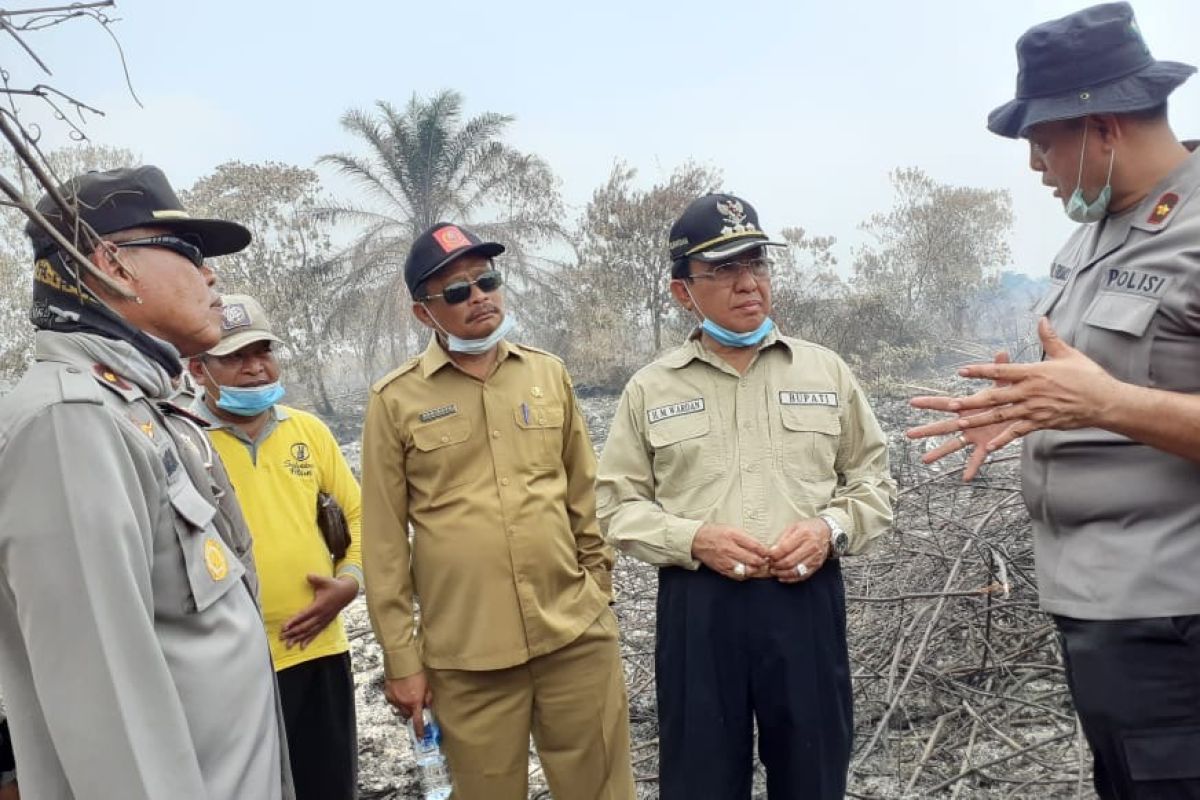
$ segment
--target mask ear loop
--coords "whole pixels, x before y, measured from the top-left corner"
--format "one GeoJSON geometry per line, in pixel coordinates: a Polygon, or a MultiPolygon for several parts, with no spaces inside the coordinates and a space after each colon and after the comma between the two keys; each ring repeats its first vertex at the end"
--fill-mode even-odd
{"type": "MultiPolygon", "coordinates": [[[[1081,146],[1081,151],[1079,159],[1079,164],[1077,174],[1077,184],[1076,188],[1080,189],[1082,185],[1082,177],[1086,147],[1088,124],[1087,118],[1085,116],[1085,123],[1083,131],[1083,136],[1081,146]]],[[[1110,163],[1110,175],[1111,173],[1111,161],[1110,163]]]]}
{"type": "MultiPolygon", "coordinates": [[[[219,399],[220,393],[220,384],[216,380],[214,376],[212,376],[202,355],[200,358],[201,367],[213,385],[217,390],[214,400],[219,399]]],[[[206,392],[207,394],[207,387],[206,392]]]]}
{"type": "Polygon", "coordinates": [[[690,290],[689,281],[685,278],[683,282],[686,292],[693,303],[695,312],[700,316],[701,323],[702,322],[707,319],[707,315],[703,311],[698,302],[690,290]]]}
{"type": "Polygon", "coordinates": [[[448,342],[450,335],[436,318],[436,317],[428,306],[424,300],[418,302],[425,309],[438,331],[445,338],[444,341],[448,342]]]}

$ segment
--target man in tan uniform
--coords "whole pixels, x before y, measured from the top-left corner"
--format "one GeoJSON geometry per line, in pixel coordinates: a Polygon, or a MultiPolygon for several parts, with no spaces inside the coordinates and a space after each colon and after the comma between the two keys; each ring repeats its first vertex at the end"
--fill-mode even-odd
{"type": "Polygon", "coordinates": [[[671,229],[672,291],[679,304],[702,320],[699,330],[680,347],[636,373],[625,389],[600,462],[597,490],[599,519],[609,538],[628,554],[659,567],[656,668],[660,737],[660,787],[662,800],[750,798],[754,724],[771,798],[843,800],[853,727],[843,588],[838,556],[860,552],[890,524],[894,484],[888,476],[886,441],[859,386],[843,361],[826,348],[778,334],[770,317],[770,265],[764,247],[774,244],[761,231],[753,207],[735,196],[712,193],[693,202],[671,229]]]}
{"type": "Polygon", "coordinates": [[[524,800],[527,795],[528,745],[531,731],[556,800],[628,800],[634,797],[625,692],[614,617],[610,609],[612,553],[599,534],[594,505],[595,457],[564,366],[552,355],[504,340],[513,323],[504,313],[501,276],[490,260],[505,249],[453,224],[439,223],[416,238],[404,269],[415,316],[435,333],[425,351],[373,385],[363,434],[363,545],[367,600],[374,630],[385,654],[386,698],[419,726],[422,707],[434,703],[457,800],[524,800]],[[414,598],[419,597],[420,623],[414,621],[414,598]]]}

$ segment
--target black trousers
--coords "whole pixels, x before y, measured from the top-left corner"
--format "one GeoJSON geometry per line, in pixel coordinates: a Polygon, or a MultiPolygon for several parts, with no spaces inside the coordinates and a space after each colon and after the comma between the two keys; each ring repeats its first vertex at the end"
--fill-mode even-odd
{"type": "Polygon", "coordinates": [[[1066,663],[1068,681],[1084,733],[1094,754],[1095,788],[1102,800],[1200,800],[1200,615],[1108,621],[1090,621],[1055,616],[1066,663]]]}
{"type": "Polygon", "coordinates": [[[853,735],[852,699],[846,639],[844,590],[838,562],[830,561],[807,581],[790,585],[766,578],[735,582],[703,567],[694,572],[678,568],[662,568],[659,573],[656,668],[660,745],[660,790],[662,800],[744,800],[751,797],[753,769],[753,722],[758,721],[759,755],[766,769],[770,800],[843,800],[853,735]]]}
{"type": "Polygon", "coordinates": [[[315,659],[278,671],[277,676],[297,800],[352,800],[357,797],[357,743],[354,687],[349,652],[315,659]]]}

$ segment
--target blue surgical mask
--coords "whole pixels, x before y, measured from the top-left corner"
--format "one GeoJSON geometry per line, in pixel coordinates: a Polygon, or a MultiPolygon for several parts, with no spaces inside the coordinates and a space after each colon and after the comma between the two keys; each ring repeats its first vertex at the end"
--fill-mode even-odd
{"type": "Polygon", "coordinates": [[[279,381],[267,385],[252,387],[233,387],[220,385],[216,404],[218,408],[235,415],[247,417],[254,417],[270,409],[284,396],[285,391],[279,381]]]}
{"type": "Polygon", "coordinates": [[[1094,201],[1089,203],[1085,200],[1081,186],[1087,137],[1087,122],[1085,118],[1084,136],[1081,152],[1077,185],[1064,208],[1066,215],[1072,220],[1079,223],[1089,223],[1099,221],[1106,216],[1111,199],[1112,192],[1111,179],[1115,155],[1115,148],[1110,155],[1110,162],[1105,186],[1101,190],[1094,201]]]}
{"type": "Polygon", "coordinates": [[[756,346],[761,343],[774,327],[774,321],[768,316],[755,330],[742,333],[732,331],[721,326],[708,318],[704,318],[700,326],[702,330],[720,344],[731,347],[747,347],[756,346]]]}
{"type": "Polygon", "coordinates": [[[446,337],[446,347],[451,352],[466,354],[483,354],[492,349],[514,329],[516,324],[514,319],[506,313],[501,322],[493,332],[485,337],[477,339],[464,339],[451,334],[443,328],[431,311],[430,316],[440,332],[446,337]]]}
{"type": "Polygon", "coordinates": [[[774,328],[774,322],[769,316],[754,330],[747,332],[738,332],[732,331],[718,324],[706,316],[685,283],[685,289],[702,318],[700,328],[719,344],[730,347],[751,347],[759,345],[774,328]]]}

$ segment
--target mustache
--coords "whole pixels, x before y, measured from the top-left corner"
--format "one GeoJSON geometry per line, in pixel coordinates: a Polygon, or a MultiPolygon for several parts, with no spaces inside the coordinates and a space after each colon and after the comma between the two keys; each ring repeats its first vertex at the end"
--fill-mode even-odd
{"type": "Polygon", "coordinates": [[[499,308],[494,305],[489,303],[479,308],[468,317],[467,321],[472,322],[490,313],[501,314],[499,308]]]}

